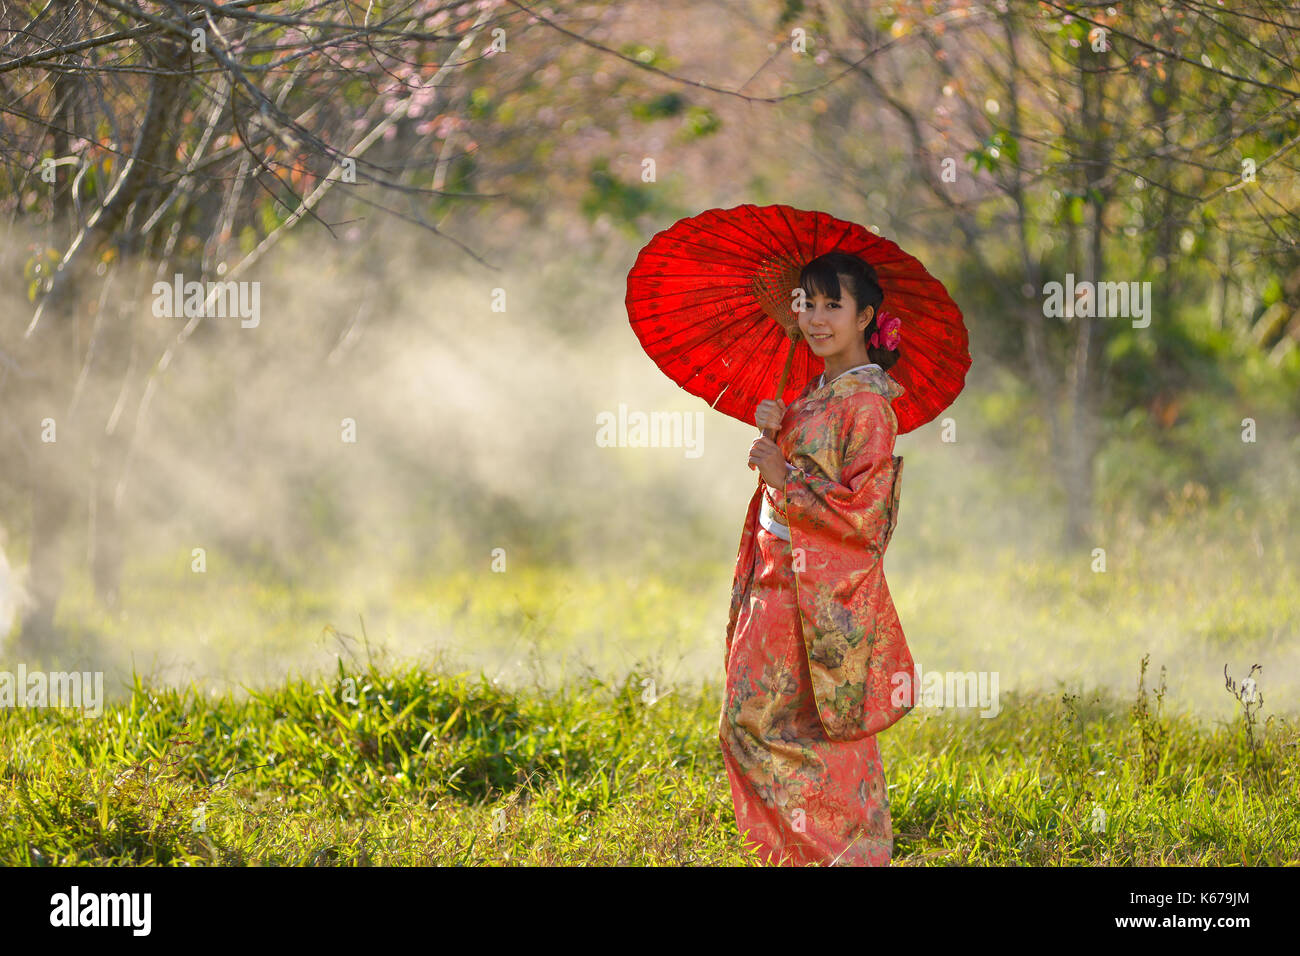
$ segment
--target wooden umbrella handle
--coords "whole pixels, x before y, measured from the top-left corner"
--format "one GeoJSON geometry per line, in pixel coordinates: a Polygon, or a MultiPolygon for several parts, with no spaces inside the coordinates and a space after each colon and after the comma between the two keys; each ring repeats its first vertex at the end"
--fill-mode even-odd
{"type": "MultiPolygon", "coordinates": [[[[791,368],[797,342],[797,335],[789,338],[789,344],[786,358],[778,386],[776,399],[780,400],[785,391],[788,377],[791,368]]],[[[775,438],[775,430],[770,428],[760,430],[764,437],[775,438]]]]}

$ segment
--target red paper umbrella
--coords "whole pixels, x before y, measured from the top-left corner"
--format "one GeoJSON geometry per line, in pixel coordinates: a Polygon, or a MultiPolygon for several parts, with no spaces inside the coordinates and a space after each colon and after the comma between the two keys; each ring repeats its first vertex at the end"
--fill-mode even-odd
{"type": "Polygon", "coordinates": [[[779,395],[788,405],[825,366],[803,340],[790,303],[803,265],[833,249],[856,255],[874,267],[885,297],[880,309],[901,318],[900,359],[888,372],[906,390],[894,403],[900,432],[908,432],[935,418],[961,392],[971,361],[961,312],[942,286],[917,259],[872,231],[821,212],[799,210],[786,205],[741,205],[728,209],[713,209],[682,220],[655,235],[641,251],[628,275],[626,304],[632,328],[648,355],[674,382],[727,415],[752,424],[758,401],[779,395]]]}

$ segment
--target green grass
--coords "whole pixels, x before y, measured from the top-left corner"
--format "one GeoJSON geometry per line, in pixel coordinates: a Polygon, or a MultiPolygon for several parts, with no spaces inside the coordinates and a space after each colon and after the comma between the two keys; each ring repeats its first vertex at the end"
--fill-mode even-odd
{"type": "MultiPolygon", "coordinates": [[[[139,679],[97,719],[55,709],[0,710],[0,865],[338,865],[757,865],[737,833],[716,735],[721,688],[680,689],[654,700],[645,681],[662,675],[633,672],[614,684],[593,678],[546,693],[506,690],[484,677],[416,667],[389,668],[340,658],[332,679],[300,680],[244,695],[149,687],[139,679]]],[[[895,864],[1274,865],[1300,861],[1300,736],[1294,723],[1236,699],[1239,718],[1207,729],[1188,715],[1165,714],[1162,688],[1150,688],[1145,662],[1133,701],[1071,693],[1004,693],[997,718],[918,709],[881,736],[896,836],[895,864]]]]}
{"type": "MultiPolygon", "coordinates": [[[[722,692],[723,636],[740,515],[731,511],[699,526],[656,525],[631,534],[620,558],[595,549],[583,562],[512,560],[508,574],[491,572],[486,549],[474,559],[449,551],[405,576],[374,554],[291,578],[211,549],[206,574],[192,574],[188,551],[135,550],[123,577],[123,614],[100,609],[82,572],[70,573],[57,621],[67,641],[23,662],[29,670],[103,670],[111,704],[98,720],[55,710],[0,709],[0,864],[756,864],[737,832],[716,734],[722,692]]],[[[896,832],[896,864],[1260,865],[1300,863],[1300,761],[1295,704],[1300,688],[1300,583],[1294,495],[1258,492],[1211,504],[1193,488],[1172,493],[1167,510],[1108,511],[1097,536],[1104,572],[1089,546],[1069,554],[1039,545],[1046,507],[1020,498],[1008,512],[1003,488],[976,465],[955,471],[940,453],[916,450],[909,465],[913,485],[885,569],[910,647],[926,674],[973,671],[999,675],[997,716],[922,707],[880,736],[896,832]],[[1225,671],[1235,682],[1254,677],[1264,706],[1225,688],[1225,671]],[[1145,654],[1162,676],[1145,673],[1145,654]]]]}

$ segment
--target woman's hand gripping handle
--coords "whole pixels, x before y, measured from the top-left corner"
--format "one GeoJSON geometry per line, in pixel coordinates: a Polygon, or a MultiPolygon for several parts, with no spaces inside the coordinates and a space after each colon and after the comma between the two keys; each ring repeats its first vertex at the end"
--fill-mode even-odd
{"type": "Polygon", "coordinates": [[[749,467],[753,469],[757,467],[765,482],[771,487],[778,490],[784,487],[788,465],[774,439],[775,434],[779,430],[787,407],[781,399],[759,401],[756,411],[755,424],[763,430],[762,435],[752,443],[749,455],[749,467]]]}

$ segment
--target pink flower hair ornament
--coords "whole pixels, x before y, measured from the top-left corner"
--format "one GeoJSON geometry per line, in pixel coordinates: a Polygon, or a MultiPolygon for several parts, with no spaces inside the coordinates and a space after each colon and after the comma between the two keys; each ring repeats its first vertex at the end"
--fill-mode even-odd
{"type": "Polygon", "coordinates": [[[895,349],[899,346],[901,321],[897,316],[882,310],[877,312],[876,316],[877,330],[870,336],[869,344],[873,347],[889,350],[895,349]]]}

